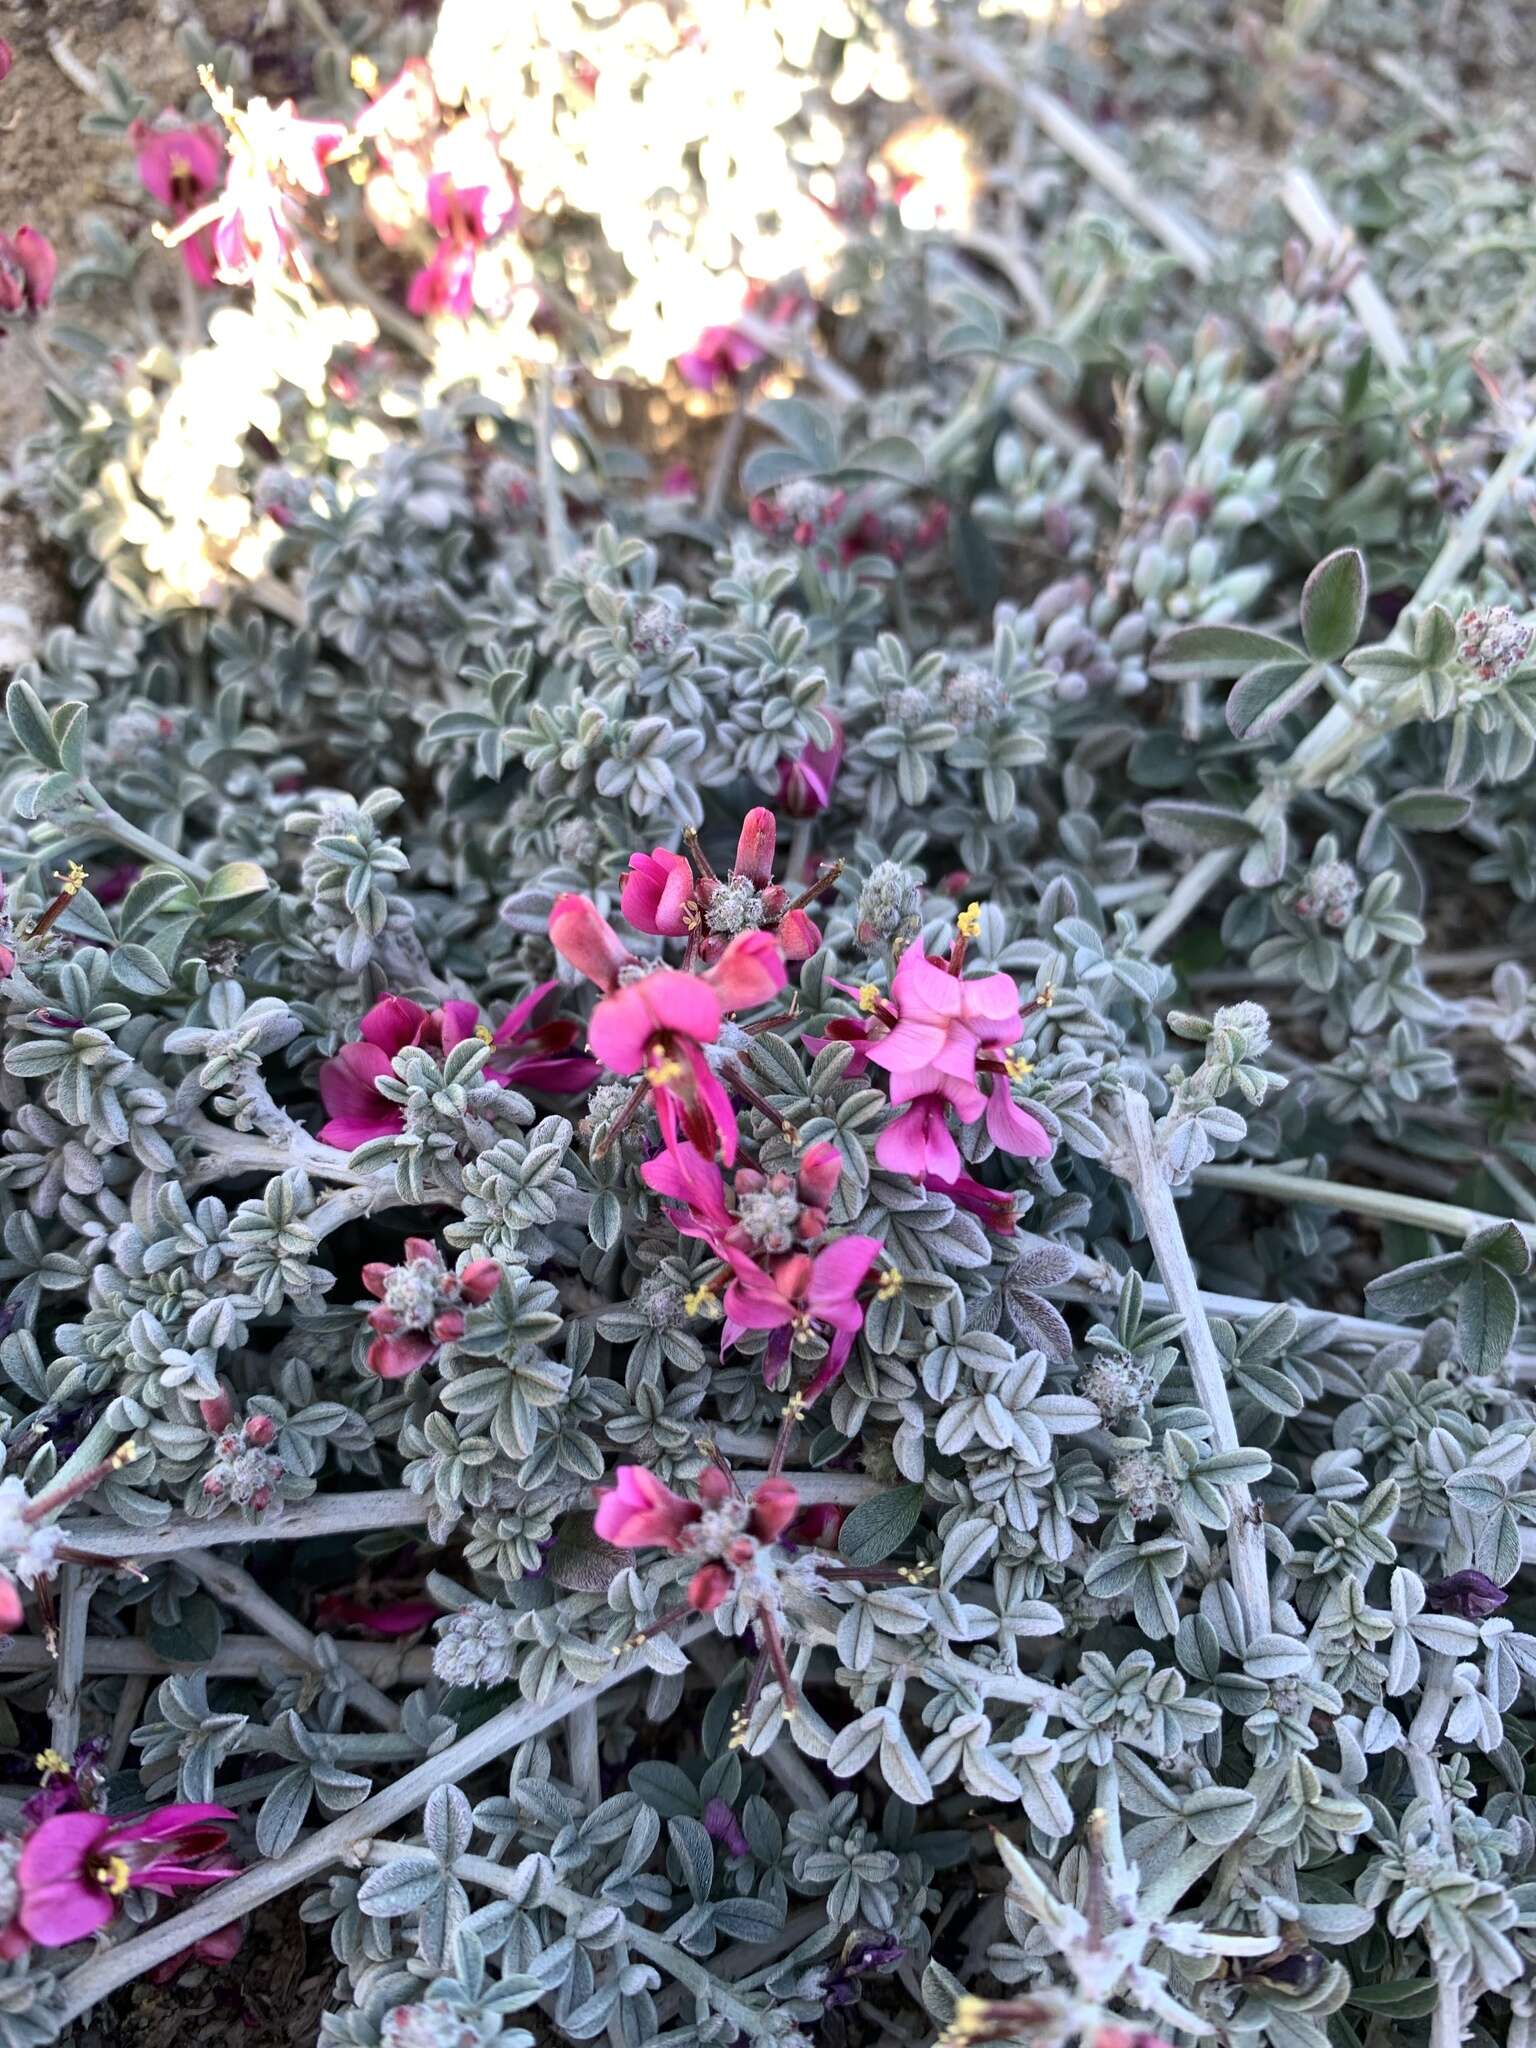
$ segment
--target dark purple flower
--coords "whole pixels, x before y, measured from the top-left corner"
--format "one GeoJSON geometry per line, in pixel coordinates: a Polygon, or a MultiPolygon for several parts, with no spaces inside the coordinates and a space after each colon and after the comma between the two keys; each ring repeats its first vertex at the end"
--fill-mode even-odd
{"type": "Polygon", "coordinates": [[[717,1796],[707,1803],[702,1818],[707,1833],[714,1840],[723,1844],[730,1856],[739,1857],[750,1853],[750,1846],[734,1811],[727,1801],[717,1796]]]}
{"type": "Polygon", "coordinates": [[[1474,1622],[1482,1621],[1507,1603],[1508,1595],[1492,1578],[1477,1569],[1467,1569],[1426,1586],[1427,1603],[1433,1611],[1455,1615],[1474,1622]]]}
{"type": "Polygon", "coordinates": [[[827,1978],[823,1992],[826,2011],[853,2004],[859,1994],[857,1980],[865,1975],[892,1969],[904,1959],[908,1952],[906,1944],[867,1938],[850,1941],[840,1962],[827,1978]]]}

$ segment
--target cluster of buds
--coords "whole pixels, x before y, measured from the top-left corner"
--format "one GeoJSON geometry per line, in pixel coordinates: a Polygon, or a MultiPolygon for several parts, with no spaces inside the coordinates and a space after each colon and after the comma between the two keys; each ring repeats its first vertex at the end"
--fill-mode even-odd
{"type": "Polygon", "coordinates": [[[463,1336],[466,1308],[491,1300],[500,1284],[502,1270],[494,1259],[472,1259],[458,1271],[449,1271],[435,1243],[418,1237],[405,1240],[406,1261],[396,1266],[372,1261],[362,1269],[363,1284],[379,1303],[366,1317],[375,1334],[367,1354],[368,1369],[383,1380],[403,1378],[429,1362],[443,1345],[463,1336]]]}
{"type": "Polygon", "coordinates": [[[1501,682],[1523,664],[1532,644],[1533,627],[1519,620],[1508,606],[1499,605],[1486,609],[1468,609],[1458,620],[1458,656],[1485,682],[1501,682]]]}
{"type": "Polygon", "coordinates": [[[1307,871],[1291,906],[1297,915],[1306,919],[1320,921],[1333,929],[1341,929],[1348,923],[1361,890],[1361,883],[1356,869],[1347,861],[1331,858],[1316,861],[1307,871]]]}
{"type": "Polygon", "coordinates": [[[842,1158],[832,1145],[820,1141],[808,1147],[794,1174],[781,1169],[768,1174],[756,1168],[737,1168],[726,1196],[727,1205],[737,1218],[724,1240],[750,1252],[784,1253],[819,1240],[827,1230],[827,1207],[836,1191],[842,1171],[842,1158]]]}
{"type": "Polygon", "coordinates": [[[697,959],[713,965],[733,937],[748,931],[772,932],[788,962],[804,961],[817,951],[821,938],[805,907],[835,884],[842,864],[828,866],[811,885],[795,896],[773,880],[777,827],[773,813],[762,806],[749,811],[741,827],[734,864],[725,878],[716,873],[693,830],[685,833],[686,856],[661,848],[632,855],[621,888],[621,911],[629,924],[642,933],[688,939],[685,969],[697,959]]]}
{"type": "Polygon", "coordinates": [[[837,1510],[825,1507],[802,1508],[794,1485],[773,1470],[748,1497],[722,1462],[715,1462],[700,1475],[697,1502],[678,1495],[642,1466],[620,1466],[613,1486],[600,1497],[594,1525],[598,1538],[618,1549],[659,1548],[690,1562],[685,1604],[657,1618],[620,1649],[634,1648],[693,1613],[714,1613],[734,1600],[737,1626],[750,1626],[761,1647],[743,1705],[733,1723],[732,1746],[741,1746],[762,1685],[770,1671],[777,1682],[786,1716],[794,1711],[797,1697],[784,1646],[792,1609],[840,1580],[872,1584],[920,1583],[927,1568],[854,1568],[833,1562],[817,1547],[835,1537],[841,1519],[837,1510]]]}
{"type": "Polygon", "coordinates": [[[841,517],[847,503],[845,490],[808,478],[785,483],[772,491],[753,497],[748,506],[751,525],[771,537],[791,539],[797,546],[808,546],[841,517]]]}
{"type": "MultiPolygon", "coordinates": [[[[671,1220],[680,1233],[704,1241],[722,1262],[716,1276],[699,1287],[683,1304],[689,1314],[715,1313],[715,1293],[724,1288],[722,1345],[729,1347],[744,1329],[771,1333],[764,1357],[764,1378],[773,1385],[797,1339],[811,1337],[819,1327],[832,1333],[824,1363],[786,1408],[786,1428],[840,1375],[865,1316],[860,1294],[882,1249],[877,1239],[859,1234],[826,1239],[826,1209],[841,1173],[841,1160],[832,1146],[819,1142],[809,1148],[796,1175],[738,1174],[737,1205],[729,1206],[720,1166],[688,1144],[673,1147],[640,1169],[645,1183],[672,1203],[671,1220]]],[[[902,1282],[898,1269],[889,1266],[874,1285],[878,1294],[893,1295],[902,1282]]]]}
{"type": "Polygon", "coordinates": [[[270,1416],[256,1412],[236,1422],[231,1397],[224,1390],[198,1403],[199,1411],[206,1426],[214,1433],[211,1465],[202,1482],[203,1495],[211,1501],[224,1502],[259,1513],[264,1512],[278,1496],[286,1471],[285,1462],[269,1449],[276,1439],[277,1425],[270,1416]]]}
{"type": "Polygon", "coordinates": [[[841,557],[846,564],[862,556],[880,556],[898,565],[928,552],[944,538],[949,526],[949,508],[940,501],[921,509],[900,503],[881,512],[870,509],[861,514],[839,543],[841,557]]]}

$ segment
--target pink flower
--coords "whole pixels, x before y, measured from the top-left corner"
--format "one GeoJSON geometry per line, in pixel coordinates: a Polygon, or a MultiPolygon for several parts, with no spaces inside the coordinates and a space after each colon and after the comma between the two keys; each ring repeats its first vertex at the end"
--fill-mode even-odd
{"type": "Polygon", "coordinates": [[[990,1229],[1001,1235],[1013,1235],[1016,1230],[1016,1202],[1012,1195],[989,1187],[962,1172],[951,1180],[929,1172],[923,1175],[923,1183],[928,1189],[946,1195],[960,1208],[979,1217],[990,1229]]]}
{"type": "Polygon", "coordinates": [[[836,866],[793,900],[773,880],[777,827],[772,811],[760,806],[748,812],[741,826],[734,865],[724,880],[715,874],[696,838],[690,836],[688,857],[662,848],[632,855],[621,889],[621,907],[626,920],[638,930],[656,935],[689,937],[689,961],[695,953],[707,961],[721,957],[729,934],[748,928],[775,933],[787,959],[799,963],[818,951],[821,936],[806,913],[805,905],[837,880],[836,866]]]}
{"type": "Polygon", "coordinates": [[[762,351],[734,328],[727,326],[707,327],[693,348],[676,358],[677,367],[684,381],[692,388],[707,392],[732,382],[744,371],[762,360],[762,351]]]}
{"type": "Polygon", "coordinates": [[[435,1243],[421,1238],[405,1239],[406,1262],[392,1267],[383,1262],[370,1262],[362,1270],[363,1285],[382,1305],[368,1312],[367,1321],[377,1334],[369,1346],[367,1368],[383,1380],[403,1378],[430,1361],[444,1344],[462,1337],[465,1325],[464,1307],[483,1304],[494,1296],[501,1282],[501,1267],[492,1259],[472,1259],[458,1272],[449,1272],[435,1243]]]}
{"type": "Polygon", "coordinates": [[[1052,1142],[1040,1121],[1013,1101],[1008,1050],[1022,1037],[1023,1013],[1016,984],[1003,972],[966,980],[958,973],[966,942],[961,938],[948,966],[927,958],[916,945],[903,954],[892,983],[888,1007],[897,1017],[894,1026],[867,1045],[867,1059],[889,1071],[892,1104],[911,1104],[908,1114],[880,1133],[875,1152],[880,1165],[920,1178],[931,1173],[952,1182],[961,1174],[960,1155],[946,1124],[945,1107],[953,1106],[963,1124],[984,1118],[993,1144],[1015,1156],[1042,1158],[1050,1155],[1052,1142]]]}
{"type": "Polygon", "coordinates": [[[477,251],[487,243],[515,216],[516,200],[509,184],[502,195],[494,198],[489,186],[461,187],[447,173],[436,173],[427,180],[428,219],[441,237],[431,262],[414,277],[408,290],[408,310],[420,317],[445,311],[462,320],[473,308],[473,285],[477,251]]]}
{"type": "Polygon", "coordinates": [[[381,157],[387,164],[393,149],[409,151],[426,143],[441,120],[441,111],[426,59],[410,57],[390,85],[381,91],[353,125],[354,136],[374,141],[381,157]]]}
{"type": "Polygon", "coordinates": [[[755,528],[777,538],[789,536],[797,546],[809,547],[818,534],[841,517],[846,505],[846,491],[808,478],[790,482],[752,498],[748,507],[749,519],[755,528]]]}
{"type": "Polygon", "coordinates": [[[686,463],[671,463],[664,473],[661,482],[661,493],[667,497],[688,498],[697,495],[697,480],[691,467],[686,463]]]}
{"type": "Polygon", "coordinates": [[[231,1961],[243,1946],[244,1930],[242,1922],[235,1922],[197,1940],[192,1946],[177,1953],[149,1973],[149,1982],[159,1985],[171,1981],[187,1966],[195,1962],[210,1966],[220,1966],[231,1961]]]}
{"type": "Polygon", "coordinates": [[[229,284],[249,284],[282,271],[296,250],[302,195],[323,199],[329,191],[325,168],[348,140],[344,123],[301,120],[291,100],[274,109],[263,99],[255,99],[236,115],[230,105],[230,165],[213,233],[217,278],[229,284]]]}
{"type": "Polygon", "coordinates": [[[0,37],[0,82],[4,81],[9,75],[13,67],[14,55],[11,47],[6,40],[0,37]]]}
{"type": "Polygon", "coordinates": [[[133,1887],[165,1895],[215,1884],[237,1874],[236,1869],[201,1861],[225,1846],[228,1830],[218,1823],[235,1820],[235,1813],[219,1805],[173,1805],[136,1819],[118,1822],[93,1813],[68,1813],[42,1822],[26,1839],[16,1870],[18,1901],[13,1922],[0,1937],[0,1955],[22,1955],[30,1942],[49,1948],[68,1946],[108,1926],[117,1914],[119,1900],[133,1887]]]}
{"type": "Polygon", "coordinates": [[[845,736],[840,721],[826,713],[833,732],[832,744],[823,748],[809,742],[797,758],[784,757],[779,764],[779,804],[786,815],[796,819],[815,818],[827,809],[844,752],[845,736]]]}
{"type": "Polygon", "coordinates": [[[342,1594],[328,1594],[316,1602],[316,1625],[327,1632],[340,1628],[348,1628],[377,1639],[394,1639],[417,1633],[439,1618],[441,1611],[436,1602],[424,1596],[376,1605],[342,1594]]]}
{"type": "Polygon", "coordinates": [[[701,1517],[698,1505],[672,1492],[662,1481],[644,1467],[629,1465],[617,1467],[614,1487],[600,1496],[593,1526],[599,1539],[617,1548],[628,1549],[655,1546],[681,1552],[683,1533],[701,1517]]]}
{"type": "Polygon", "coordinates": [[[629,869],[621,885],[620,900],[624,917],[637,931],[680,937],[692,928],[694,877],[690,862],[682,855],[658,847],[651,855],[637,852],[630,856],[629,869]]]}
{"type": "MultiPolygon", "coordinates": [[[[136,169],[146,192],[168,210],[178,227],[198,211],[221,184],[226,166],[223,138],[210,126],[185,127],[156,131],[136,122],[129,135],[138,146],[136,169]]],[[[205,289],[214,284],[214,253],[211,232],[204,226],[179,243],[183,262],[194,283],[205,289]]]]}
{"type": "Polygon", "coordinates": [[[728,1166],[734,1162],[737,1145],[736,1119],[724,1086],[709,1063],[703,1048],[718,1041],[726,1013],[761,1004],[785,985],[785,969],[777,942],[765,931],[750,931],[733,938],[715,965],[699,976],[664,967],[616,989],[597,1004],[588,1031],[592,1051],[616,1074],[643,1075],[651,1087],[666,1144],[676,1144],[680,1127],[700,1150],[711,1156],[718,1150],[728,1166]]]}
{"type": "Polygon", "coordinates": [[[57,269],[57,257],[52,245],[43,234],[24,224],[11,236],[0,235],[0,314],[36,315],[50,304],[57,269]]]}
{"type": "Polygon", "coordinates": [[[607,994],[618,987],[620,971],[640,964],[589,898],[574,894],[563,894],[554,901],[549,922],[549,937],[559,955],[607,994]]]}
{"type": "Polygon", "coordinates": [[[897,1012],[897,1026],[870,1051],[870,1059],[892,1074],[892,1101],[905,1101],[937,1084],[941,1076],[973,1082],[978,1051],[982,1046],[1015,1044],[1022,1034],[1019,994],[1012,978],[1002,972],[966,981],[925,956],[919,945],[904,951],[892,983],[890,1000],[897,1012]]]}
{"type": "MultiPolygon", "coordinates": [[[[775,1261],[767,1272],[742,1252],[730,1256],[734,1277],[724,1296],[727,1344],[743,1329],[807,1331],[818,1322],[835,1333],[827,1361],[811,1385],[818,1393],[840,1373],[865,1318],[856,1294],[881,1249],[879,1239],[849,1234],[812,1253],[799,1252],[775,1261]]],[[[805,1398],[815,1398],[810,1387],[805,1398]]]]}
{"type": "Polygon", "coordinates": [[[881,1132],[876,1143],[876,1161],[888,1170],[922,1182],[932,1175],[945,1180],[956,1180],[963,1170],[961,1156],[947,1121],[948,1100],[942,1093],[932,1093],[914,1099],[903,1115],[881,1132]]]}
{"type": "Polygon", "coordinates": [[[555,1092],[579,1092],[591,1086],[599,1071],[593,1061],[567,1051],[580,1033],[575,1020],[540,1021],[556,997],[557,983],[543,982],[515,1006],[494,1033],[480,1023],[476,1004],[455,999],[430,1012],[411,999],[387,994],[360,1019],[360,1040],[346,1044],[320,1068],[319,1091],[329,1118],[319,1133],[321,1141],[349,1151],[375,1138],[392,1135],[404,1129],[404,1110],[377,1093],[376,1080],[393,1073],[393,1056],[412,1044],[442,1055],[469,1038],[484,1035],[495,1048],[527,1047],[526,1056],[492,1061],[481,1071],[484,1079],[499,1086],[520,1085],[555,1092]]]}

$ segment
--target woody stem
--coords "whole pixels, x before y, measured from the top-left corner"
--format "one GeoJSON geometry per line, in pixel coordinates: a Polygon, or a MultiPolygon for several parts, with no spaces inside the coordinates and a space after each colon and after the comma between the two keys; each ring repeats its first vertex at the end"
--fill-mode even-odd
{"type": "Polygon", "coordinates": [[[804,908],[837,883],[846,864],[839,858],[831,863],[787,906],[788,910],[796,910],[804,908]]]}
{"type": "Polygon", "coordinates": [[[780,1688],[784,1711],[786,1718],[793,1714],[797,1701],[794,1684],[789,1671],[783,1643],[778,1631],[776,1619],[760,1609],[755,1621],[764,1643],[766,1654],[780,1688]]]}
{"type": "Polygon", "coordinates": [[[799,1130],[778,1112],[744,1075],[739,1065],[733,1062],[726,1065],[723,1070],[724,1076],[732,1088],[743,1097],[750,1106],[769,1119],[790,1143],[799,1143],[799,1130]]]}

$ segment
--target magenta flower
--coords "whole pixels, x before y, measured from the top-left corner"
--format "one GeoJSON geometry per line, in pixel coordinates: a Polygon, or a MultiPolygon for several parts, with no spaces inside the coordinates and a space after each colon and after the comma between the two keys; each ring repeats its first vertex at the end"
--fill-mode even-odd
{"type": "Polygon", "coordinates": [[[764,352],[734,328],[727,326],[712,326],[705,329],[693,348],[676,358],[678,370],[685,383],[697,390],[710,391],[733,382],[743,372],[762,360],[764,352]]]}
{"type": "Polygon", "coordinates": [[[831,744],[825,748],[808,743],[797,758],[784,757],[779,764],[779,804],[785,814],[797,820],[816,817],[827,809],[844,752],[845,738],[841,722],[827,713],[834,734],[831,744]]]}
{"type": "Polygon", "coordinates": [[[874,1002],[882,1021],[893,1014],[895,1023],[865,1044],[867,1059],[889,1071],[892,1105],[910,1104],[907,1114],[881,1132],[875,1154],[880,1165],[919,1179],[931,1174],[950,1182],[960,1179],[960,1153],[948,1128],[946,1109],[953,1106],[963,1124],[984,1118],[993,1144],[1014,1156],[1042,1158],[1050,1155],[1052,1142],[1040,1121],[1013,1101],[1010,1083],[1019,1066],[1008,1054],[1023,1033],[1023,1015],[1017,986],[1002,972],[967,980],[959,974],[966,941],[962,935],[947,966],[911,947],[901,956],[888,999],[874,1002]]]}
{"type": "Polygon", "coordinates": [[[777,829],[773,813],[760,805],[746,815],[739,835],[735,863],[723,881],[714,871],[695,836],[689,834],[689,856],[662,849],[632,855],[621,888],[621,909],[626,920],[640,932],[689,939],[685,967],[696,956],[710,962],[722,956],[730,934],[751,930],[773,932],[789,962],[809,959],[820,947],[820,936],[804,907],[836,881],[840,868],[833,867],[793,900],[773,879],[777,829]]]}
{"type": "Polygon", "coordinates": [[[785,985],[785,965],[775,940],[767,932],[751,931],[733,938],[716,964],[699,976],[663,967],[601,999],[588,1026],[591,1049],[613,1073],[643,1075],[653,1093],[665,1143],[676,1144],[680,1130],[702,1151],[712,1156],[717,1150],[728,1166],[735,1161],[738,1133],[729,1097],[703,1049],[717,1042],[727,1013],[763,1003],[785,985]]]}
{"type": "Polygon", "coordinates": [[[366,1316],[376,1334],[367,1353],[367,1368],[385,1381],[405,1377],[431,1360],[443,1344],[461,1338],[465,1324],[464,1308],[488,1302],[500,1286],[501,1269],[494,1259],[473,1259],[457,1272],[449,1272],[435,1243],[419,1238],[405,1240],[406,1261],[398,1267],[372,1261],[362,1269],[363,1284],[381,1303],[366,1316]]]}
{"type": "Polygon", "coordinates": [[[133,1820],[117,1822],[93,1813],[63,1814],[42,1822],[26,1839],[16,1871],[18,1901],[13,1921],[0,1937],[0,1955],[20,1956],[30,1942],[46,1948],[64,1947],[98,1932],[115,1918],[119,1900],[133,1887],[169,1896],[181,1890],[203,1888],[238,1874],[235,1867],[206,1862],[227,1842],[227,1829],[218,1823],[235,1820],[235,1813],[219,1805],[173,1805],[133,1820]]]}
{"type": "Polygon", "coordinates": [[[475,263],[478,250],[487,244],[515,214],[516,202],[509,186],[503,198],[494,200],[488,187],[461,188],[447,173],[436,173],[427,182],[428,219],[440,238],[431,262],[415,275],[408,290],[408,309],[419,317],[443,311],[463,320],[472,310],[475,263]]]}
{"type": "Polygon", "coordinates": [[[720,1843],[731,1857],[740,1857],[750,1853],[750,1845],[733,1808],[725,1799],[717,1796],[707,1802],[702,1815],[702,1823],[710,1838],[720,1843]]]}
{"type": "MultiPolygon", "coordinates": [[[[203,211],[215,222],[213,240],[217,277],[228,284],[248,284],[281,272],[296,253],[302,197],[325,198],[328,193],[326,167],[348,141],[346,125],[338,122],[313,122],[300,118],[291,100],[275,108],[258,97],[236,115],[231,103],[228,115],[231,133],[229,170],[222,196],[203,211]]],[[[183,237],[203,222],[195,214],[182,224],[183,237]]]]}
{"type": "Polygon", "coordinates": [[[835,1332],[827,1359],[802,1394],[807,1405],[840,1374],[865,1317],[856,1295],[881,1249],[880,1241],[872,1237],[849,1234],[812,1253],[798,1252],[775,1261],[768,1271],[741,1251],[729,1255],[734,1276],[723,1297],[726,1320],[722,1341],[728,1344],[744,1329],[784,1330],[800,1335],[819,1323],[835,1332]]]}
{"type": "Polygon", "coordinates": [[[1475,1622],[1482,1622],[1507,1603],[1509,1595],[1495,1580],[1479,1570],[1465,1569],[1426,1586],[1426,1599],[1431,1611],[1456,1615],[1475,1622]]]}
{"type": "MultiPolygon", "coordinates": [[[[129,134],[137,145],[136,168],[146,192],[168,210],[175,226],[188,221],[221,185],[226,165],[223,138],[210,126],[184,127],[156,131],[136,122],[129,134]]],[[[214,283],[215,258],[211,232],[205,225],[179,242],[183,262],[194,283],[205,289],[214,283]]]]}
{"type": "Polygon", "coordinates": [[[661,1547],[675,1552],[683,1550],[683,1533],[701,1517],[699,1507],[673,1491],[645,1467],[627,1465],[616,1468],[614,1487],[600,1495],[593,1526],[599,1539],[617,1548],[661,1547]]]}
{"type": "Polygon", "coordinates": [[[57,255],[48,239],[30,226],[23,225],[11,236],[0,235],[0,315],[35,315],[49,306],[57,270],[57,255]]]}
{"type": "Polygon", "coordinates": [[[4,38],[0,38],[0,84],[8,77],[13,67],[14,59],[14,54],[11,46],[4,38]]]}
{"type": "Polygon", "coordinates": [[[320,1068],[319,1091],[329,1119],[318,1134],[322,1141],[350,1151],[372,1139],[395,1134],[404,1128],[404,1110],[377,1093],[376,1080],[393,1073],[393,1057],[407,1046],[419,1046],[441,1056],[470,1037],[481,1036],[498,1049],[527,1048],[518,1058],[494,1060],[482,1070],[483,1078],[500,1086],[520,1085],[550,1092],[582,1092],[596,1080],[599,1070],[594,1061],[568,1051],[580,1033],[576,1022],[548,1017],[559,986],[553,980],[539,985],[516,1005],[494,1032],[479,1023],[479,1008],[469,1001],[451,1000],[432,1012],[410,999],[387,994],[360,1019],[360,1040],[346,1044],[320,1068]]]}
{"type": "Polygon", "coordinates": [[[640,1076],[653,1093],[665,1143],[676,1145],[680,1128],[701,1152],[733,1164],[737,1143],[736,1122],[727,1093],[703,1049],[717,1042],[728,1013],[761,1004],[785,985],[785,966],[775,937],[762,930],[743,931],[730,941],[714,965],[700,975],[659,966],[625,982],[623,972],[641,967],[588,898],[566,894],[555,901],[550,918],[550,938],[561,955],[606,991],[589,1024],[589,1047],[614,1074],[640,1076]]]}
{"type": "Polygon", "coordinates": [[[980,1218],[990,1229],[1001,1235],[1013,1235],[1016,1230],[1016,1202],[1012,1195],[989,1187],[962,1172],[952,1180],[930,1173],[923,1175],[923,1183],[928,1189],[946,1195],[960,1208],[980,1218]]]}
{"type": "Polygon", "coordinates": [[[401,1638],[425,1629],[440,1617],[441,1610],[436,1602],[426,1596],[375,1604],[343,1594],[327,1594],[317,1600],[315,1619],[318,1627],[328,1632],[340,1628],[354,1629],[366,1636],[382,1640],[401,1638]]]}

